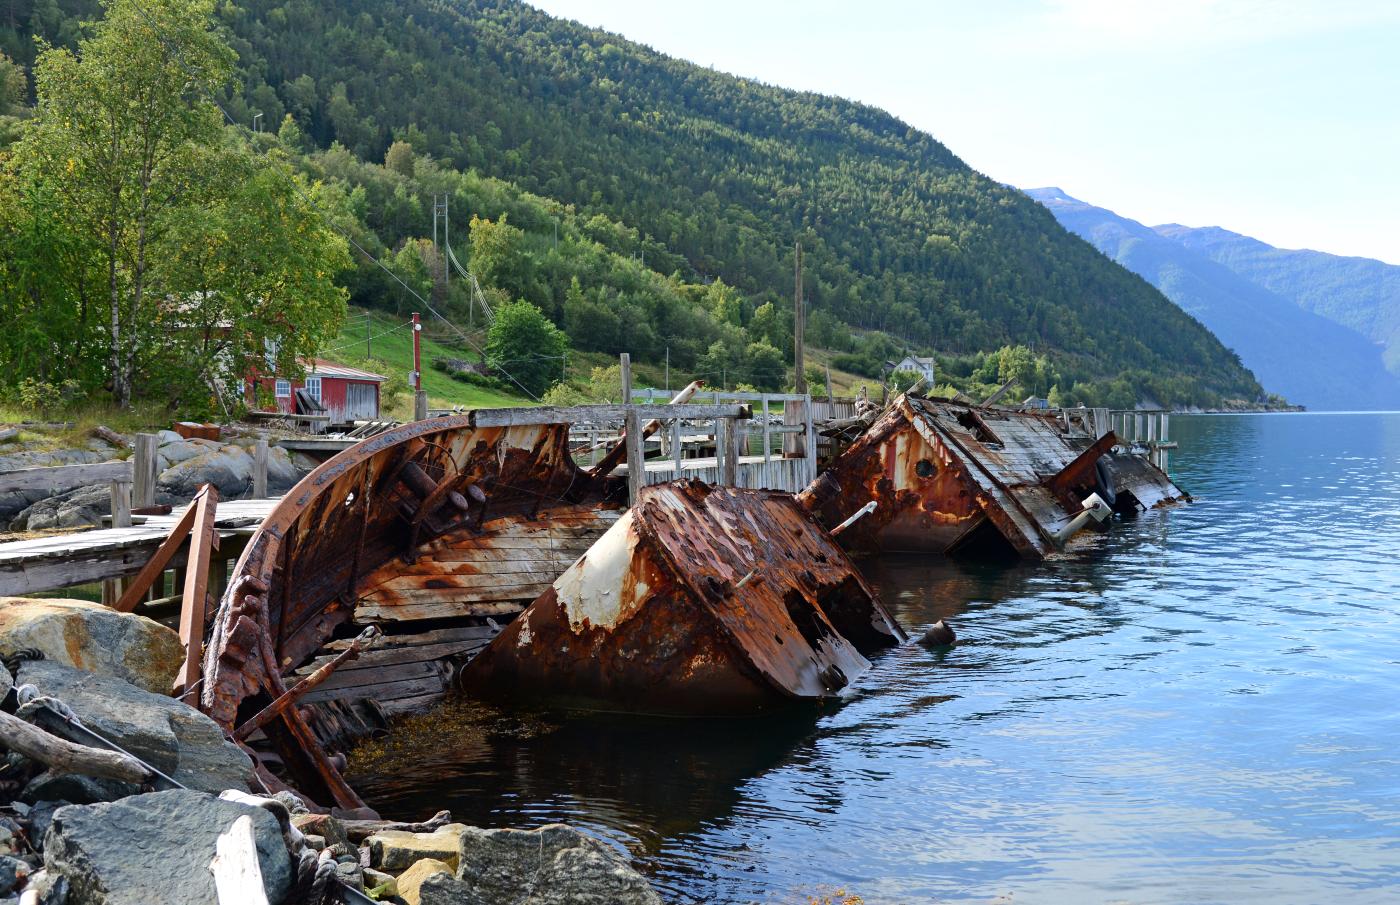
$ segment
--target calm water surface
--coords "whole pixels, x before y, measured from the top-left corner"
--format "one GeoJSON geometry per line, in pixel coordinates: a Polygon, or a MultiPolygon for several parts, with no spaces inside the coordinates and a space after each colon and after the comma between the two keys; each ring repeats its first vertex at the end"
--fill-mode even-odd
{"type": "Polygon", "coordinates": [[[803,719],[727,722],[500,716],[462,708],[436,717],[357,782],[385,812],[413,816],[449,806],[461,820],[499,827],[570,821],[628,850],[671,902],[798,903],[846,890],[867,902],[1153,902],[1292,903],[1400,901],[1400,414],[1177,417],[1171,426],[1181,444],[1172,469],[1197,503],[1125,522],[1061,559],[1032,567],[976,565],[904,558],[867,562],[868,573],[911,632],[948,617],[963,640],[942,654],[911,646],[881,655],[840,707],[803,719]]]}

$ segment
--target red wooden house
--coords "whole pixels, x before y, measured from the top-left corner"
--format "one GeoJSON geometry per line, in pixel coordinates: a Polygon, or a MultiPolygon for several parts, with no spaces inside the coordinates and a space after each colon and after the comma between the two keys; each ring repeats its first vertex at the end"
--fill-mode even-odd
{"type": "Polygon", "coordinates": [[[299,380],[261,375],[249,386],[247,404],[254,410],[275,411],[298,413],[296,398],[297,391],[302,390],[322,407],[335,424],[380,418],[380,386],[386,380],[385,376],[315,358],[308,366],[305,376],[299,380]],[[259,407],[255,401],[253,385],[269,391],[275,404],[271,407],[259,407]]]}

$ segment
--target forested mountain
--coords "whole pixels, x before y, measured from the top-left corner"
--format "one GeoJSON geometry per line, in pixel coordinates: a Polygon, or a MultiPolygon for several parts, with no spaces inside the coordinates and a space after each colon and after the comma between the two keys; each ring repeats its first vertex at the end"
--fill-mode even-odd
{"type": "MultiPolygon", "coordinates": [[[[219,6],[222,24],[239,56],[239,80],[226,97],[228,112],[246,124],[260,111],[266,129],[290,115],[300,136],[315,148],[338,144],[363,161],[380,162],[396,139],[469,179],[498,178],[501,192],[538,199],[527,207],[546,216],[510,216],[520,267],[533,268],[530,280],[508,268],[496,274],[501,288],[534,302],[569,331],[568,296],[588,298],[602,326],[576,344],[655,358],[667,346],[694,364],[716,332],[688,316],[658,317],[646,298],[620,285],[603,293],[583,275],[540,266],[557,222],[650,271],[691,284],[721,278],[745,296],[733,312],[740,344],[760,338],[748,329],[766,301],[769,320],[789,321],[794,242],[804,245],[807,295],[815,321],[889,332],[902,344],[954,357],[1020,343],[1052,358],[1065,400],[1121,403],[1135,397],[1179,404],[1258,398],[1263,391],[1250,373],[1208,331],[1149,286],[1061,228],[1041,206],[973,171],[937,141],[880,110],[834,98],[780,89],[666,57],[617,36],[553,18],[512,0],[245,0],[219,6]]],[[[91,0],[11,0],[0,20],[0,50],[28,63],[33,32],[59,43],[74,40],[74,18],[98,14],[91,0]]],[[[356,208],[385,256],[430,231],[429,179],[393,188],[398,215],[356,208]]],[[[470,192],[454,194],[452,232],[465,260],[472,219],[491,227],[499,214],[470,192]]],[[[382,307],[394,297],[388,286],[363,272],[351,280],[352,302],[382,307]]],[[[825,330],[837,348],[856,344],[845,330],[825,330]]]]}
{"type": "Polygon", "coordinates": [[[1296,303],[1246,278],[1174,238],[1173,230],[1155,229],[1071,197],[1056,188],[1030,189],[1027,194],[1046,205],[1062,224],[1129,269],[1139,274],[1212,330],[1270,388],[1294,402],[1318,409],[1393,408],[1400,405],[1400,382],[1383,368],[1380,347],[1360,333],[1299,307],[1296,303]]]}
{"type": "Polygon", "coordinates": [[[1216,227],[1196,228],[1170,224],[1154,227],[1158,233],[1225,266],[1238,275],[1292,301],[1300,307],[1349,328],[1384,346],[1384,361],[1391,372],[1400,375],[1400,266],[1362,257],[1339,256],[1316,251],[1280,249],[1244,235],[1216,227]]]}

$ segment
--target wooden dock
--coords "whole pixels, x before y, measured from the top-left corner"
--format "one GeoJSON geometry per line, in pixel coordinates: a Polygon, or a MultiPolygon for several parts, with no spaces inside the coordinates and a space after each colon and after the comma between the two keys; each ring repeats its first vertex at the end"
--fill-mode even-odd
{"type": "MultiPolygon", "coordinates": [[[[135,575],[175,527],[187,507],[182,505],[167,515],[133,516],[131,527],[99,529],[0,544],[0,596],[22,596],[31,593],[135,575]]],[[[220,539],[219,560],[211,571],[219,572],[219,564],[234,559],[280,498],[223,501],[218,505],[215,523],[220,539]]],[[[184,549],[172,560],[172,567],[183,566],[184,549]]]]}

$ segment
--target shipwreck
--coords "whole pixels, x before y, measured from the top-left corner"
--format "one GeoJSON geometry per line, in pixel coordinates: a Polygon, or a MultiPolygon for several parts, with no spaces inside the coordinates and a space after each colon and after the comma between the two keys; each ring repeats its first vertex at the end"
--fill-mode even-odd
{"type": "Polygon", "coordinates": [[[414,423],[370,438],[340,453],[311,472],[273,509],[240,558],[213,621],[205,650],[200,707],[240,740],[263,735],[296,786],[317,800],[349,808],[362,806],[323,750],[323,742],[342,733],[338,722],[362,719],[344,700],[369,700],[375,716],[408,710],[442,697],[451,686],[458,666],[495,634],[493,620],[517,614],[615,522],[625,509],[613,480],[580,470],[569,453],[567,423],[482,427],[471,413],[414,423]],[[384,636],[374,651],[359,653],[380,632],[384,636]],[[361,695],[345,692],[358,683],[361,695]]]}
{"type": "Polygon", "coordinates": [[[865,655],[906,640],[905,634],[835,540],[785,493],[710,486],[694,480],[647,487],[632,507],[467,667],[464,680],[475,693],[549,700],[563,705],[663,714],[752,714],[800,702],[832,698],[871,666],[865,655]]]}
{"type": "Polygon", "coordinates": [[[842,544],[858,552],[930,552],[952,554],[1006,554],[1037,559],[1061,550],[1077,532],[1102,523],[1114,512],[1131,513],[1190,499],[1163,471],[1108,430],[1099,436],[1084,412],[1019,410],[903,395],[896,397],[797,499],[826,526],[835,528],[872,500],[877,508],[843,534],[842,544]]]}

